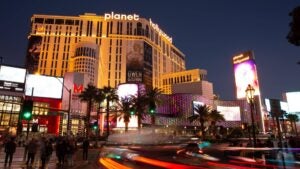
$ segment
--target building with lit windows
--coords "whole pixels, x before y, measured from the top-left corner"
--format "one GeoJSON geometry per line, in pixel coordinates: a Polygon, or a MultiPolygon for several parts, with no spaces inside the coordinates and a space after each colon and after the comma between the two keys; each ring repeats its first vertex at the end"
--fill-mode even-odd
{"type": "Polygon", "coordinates": [[[161,75],[161,81],[162,85],[161,90],[162,88],[162,93],[167,94],[177,93],[176,91],[172,92],[172,86],[176,85],[177,84],[185,84],[195,82],[199,82],[205,80],[206,80],[207,71],[202,69],[190,69],[192,70],[187,70],[178,72],[166,73],[161,75]]]}
{"type": "Polygon", "coordinates": [[[185,55],[172,43],[172,38],[159,28],[159,26],[150,19],[142,18],[136,14],[130,14],[128,15],[111,12],[103,15],[98,15],[90,13],[85,13],[84,15],[74,16],[38,15],[33,15],[31,19],[31,29],[29,35],[29,40],[26,61],[26,67],[30,73],[37,73],[44,75],[63,77],[66,72],[76,72],[87,73],[91,82],[101,88],[105,86],[117,87],[118,84],[125,83],[143,82],[148,88],[153,87],[157,87],[161,88],[163,85],[160,79],[163,74],[182,71],[185,70],[185,55]]]}

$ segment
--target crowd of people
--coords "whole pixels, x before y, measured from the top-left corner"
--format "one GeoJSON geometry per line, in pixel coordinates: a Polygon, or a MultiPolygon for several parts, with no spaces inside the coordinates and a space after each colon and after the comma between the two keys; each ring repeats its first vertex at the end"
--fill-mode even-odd
{"type": "MultiPolygon", "coordinates": [[[[39,168],[45,169],[54,151],[56,155],[57,159],[57,166],[74,166],[74,155],[77,150],[77,139],[72,137],[53,137],[49,138],[43,137],[32,137],[32,138],[22,142],[16,140],[16,138],[11,136],[6,138],[3,144],[5,155],[4,167],[12,165],[14,153],[16,152],[16,146],[24,146],[24,159],[26,167],[31,167],[35,164],[35,160],[40,160],[40,164],[39,168]]],[[[89,143],[88,139],[85,139],[82,144],[83,152],[83,160],[88,160],[88,155],[89,143]]]]}

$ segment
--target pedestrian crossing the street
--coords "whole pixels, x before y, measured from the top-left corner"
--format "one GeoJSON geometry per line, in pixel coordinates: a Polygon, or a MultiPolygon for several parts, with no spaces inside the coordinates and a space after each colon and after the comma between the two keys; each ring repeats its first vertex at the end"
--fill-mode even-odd
{"type": "MultiPolygon", "coordinates": [[[[8,168],[13,169],[22,169],[27,168],[25,156],[24,158],[24,147],[17,147],[16,150],[15,154],[14,152],[12,163],[10,167],[9,167],[7,163],[7,167],[3,166],[5,165],[5,153],[3,149],[1,150],[0,155],[0,169],[4,169],[8,168]]],[[[50,159],[47,167],[48,169],[52,169],[56,168],[56,164],[57,160],[56,157],[55,152],[53,152],[50,159]]],[[[34,169],[38,169],[41,165],[40,155],[39,152],[35,155],[35,159],[33,164],[31,168],[34,169]]]]}

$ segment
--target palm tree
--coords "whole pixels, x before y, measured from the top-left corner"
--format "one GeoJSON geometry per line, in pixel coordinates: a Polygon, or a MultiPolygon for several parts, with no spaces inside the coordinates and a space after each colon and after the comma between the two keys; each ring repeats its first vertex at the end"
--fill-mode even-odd
{"type": "Polygon", "coordinates": [[[79,96],[80,100],[86,102],[87,102],[87,113],[85,122],[86,132],[86,137],[89,137],[90,127],[89,129],[90,115],[91,111],[93,103],[94,103],[96,94],[97,94],[97,90],[98,91],[96,87],[90,84],[89,84],[79,96]]]}
{"type": "Polygon", "coordinates": [[[151,118],[151,123],[153,127],[155,124],[155,113],[157,105],[158,104],[160,103],[159,96],[162,92],[161,90],[157,88],[154,88],[152,89],[148,91],[147,91],[146,95],[148,103],[149,111],[151,118]]]}
{"type": "Polygon", "coordinates": [[[130,121],[130,118],[132,114],[131,115],[132,104],[131,97],[124,97],[126,98],[121,98],[120,106],[121,110],[121,113],[120,118],[122,118],[122,116],[125,124],[125,132],[129,131],[128,130],[128,125],[130,121]]]}
{"type": "Polygon", "coordinates": [[[131,96],[132,100],[132,104],[133,108],[135,111],[135,115],[137,116],[138,120],[138,128],[140,131],[141,127],[142,121],[143,120],[146,113],[146,107],[148,104],[148,100],[146,96],[146,94],[141,94],[139,93],[136,95],[131,96]]]}
{"type": "MultiPolygon", "coordinates": [[[[97,92],[95,96],[95,102],[96,102],[98,106],[97,115],[97,123],[99,119],[100,107],[101,109],[101,103],[105,100],[105,96],[102,90],[101,89],[97,89],[97,92]]],[[[100,133],[100,129],[98,126],[97,131],[97,137],[99,137],[100,133]]],[[[96,145],[98,145],[97,143],[96,145]]]]}
{"type": "Polygon", "coordinates": [[[297,115],[295,114],[287,114],[285,115],[286,117],[290,122],[292,127],[292,131],[296,133],[296,136],[298,136],[296,123],[300,120],[299,119],[297,115]]]}
{"type": "Polygon", "coordinates": [[[216,134],[216,122],[226,121],[225,120],[225,119],[223,115],[218,111],[214,109],[209,113],[209,119],[211,122],[211,127],[213,130],[212,134],[215,136],[216,134]]]}
{"type": "Polygon", "coordinates": [[[105,97],[106,103],[106,120],[107,126],[106,124],[107,128],[107,137],[108,139],[110,129],[109,128],[109,118],[110,106],[110,102],[118,101],[119,99],[117,94],[116,93],[116,89],[111,87],[106,87],[106,86],[102,89],[101,89],[105,97]]]}
{"type": "Polygon", "coordinates": [[[190,122],[198,121],[200,123],[200,127],[202,135],[202,138],[204,141],[205,137],[205,127],[204,123],[209,120],[209,116],[211,109],[209,106],[205,105],[196,105],[194,109],[195,112],[197,112],[193,115],[189,117],[188,118],[190,122]]]}

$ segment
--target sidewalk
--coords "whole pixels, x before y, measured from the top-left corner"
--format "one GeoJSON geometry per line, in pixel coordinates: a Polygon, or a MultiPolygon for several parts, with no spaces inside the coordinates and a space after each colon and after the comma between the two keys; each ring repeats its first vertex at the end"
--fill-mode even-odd
{"type": "MultiPolygon", "coordinates": [[[[88,161],[83,161],[82,158],[82,151],[80,148],[74,155],[74,166],[70,167],[68,167],[65,163],[65,166],[57,166],[57,162],[56,153],[57,152],[53,151],[51,158],[48,164],[48,169],[55,169],[60,168],[60,169],[64,168],[73,169],[82,168],[86,169],[99,168],[97,164],[99,149],[91,149],[89,150],[88,161]]],[[[26,162],[24,159],[24,147],[17,147],[15,154],[14,152],[13,160],[12,164],[10,168],[13,169],[23,169],[27,168],[26,166],[26,162]]],[[[35,159],[35,161],[32,168],[30,169],[38,169],[38,168],[41,164],[40,157],[39,153],[37,153],[35,159]]],[[[3,149],[1,149],[0,156],[0,169],[4,169],[5,154],[3,149]]],[[[8,168],[10,167],[5,167],[8,168]]]]}

